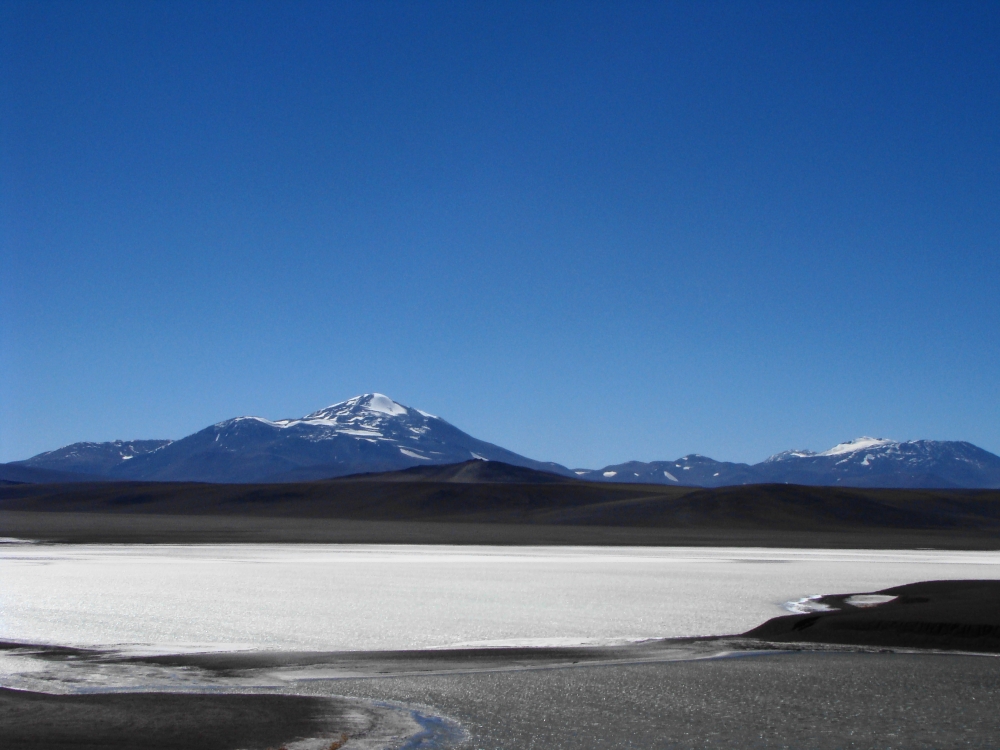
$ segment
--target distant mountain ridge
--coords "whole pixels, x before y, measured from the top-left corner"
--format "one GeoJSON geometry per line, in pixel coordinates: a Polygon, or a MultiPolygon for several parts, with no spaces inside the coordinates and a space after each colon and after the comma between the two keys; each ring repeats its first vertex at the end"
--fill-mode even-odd
{"type": "Polygon", "coordinates": [[[1000,488],[1000,457],[966,442],[921,440],[901,442],[864,436],[819,453],[799,450],[781,452],[757,464],[723,462],[693,453],[673,461],[631,462],[594,469],[571,470],[558,464],[537,461],[475,438],[434,415],[401,404],[384,395],[373,393],[354,397],[299,418],[276,420],[248,416],[225,420],[179,440],[144,440],[73,444],[17,462],[0,465],[0,481],[53,482],[98,479],[232,483],[305,481],[485,459],[587,481],[709,487],[772,483],[875,488],[1000,488]]]}
{"type": "Polygon", "coordinates": [[[1000,487],[1000,458],[968,442],[919,440],[902,442],[870,438],[859,438],[821,453],[802,451],[780,453],[758,465],[763,475],[784,477],[782,481],[800,484],[828,484],[831,478],[840,484],[867,487],[1000,487]]]}
{"type": "Polygon", "coordinates": [[[835,446],[824,452],[793,450],[777,454],[758,464],[720,462],[703,456],[692,454],[673,461],[637,462],[609,466],[599,470],[575,470],[577,476],[598,481],[639,482],[717,487],[747,484],[780,483],[820,486],[837,486],[871,488],[1000,488],[1000,457],[967,442],[919,440],[900,442],[879,438],[861,437],[835,446]]]}
{"type": "Polygon", "coordinates": [[[137,440],[127,441],[117,440],[103,443],[85,442],[77,443],[37,455],[27,460],[18,463],[27,467],[65,472],[104,475],[129,460],[157,451],[173,442],[169,440],[137,440]]]}
{"type": "Polygon", "coordinates": [[[598,470],[576,469],[573,474],[581,478],[596,481],[623,482],[637,482],[670,485],[712,487],[756,483],[760,481],[752,466],[744,463],[721,462],[694,453],[672,461],[656,461],[647,463],[635,461],[607,466],[598,470]]]}

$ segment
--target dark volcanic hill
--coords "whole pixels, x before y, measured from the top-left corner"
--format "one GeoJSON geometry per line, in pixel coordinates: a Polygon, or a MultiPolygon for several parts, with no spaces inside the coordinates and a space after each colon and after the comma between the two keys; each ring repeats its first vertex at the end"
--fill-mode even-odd
{"type": "Polygon", "coordinates": [[[33,483],[65,483],[95,481],[95,475],[79,474],[49,469],[28,466],[18,463],[9,464],[0,464],[0,482],[10,484],[33,483]]]}
{"type": "Polygon", "coordinates": [[[844,644],[873,647],[961,650],[971,652],[1000,652],[1000,580],[947,580],[914,583],[867,593],[829,595],[817,598],[810,603],[814,611],[771,619],[744,635],[771,642],[844,644]]]}
{"type": "Polygon", "coordinates": [[[469,484],[494,483],[509,484],[530,484],[573,483],[572,478],[558,474],[507,464],[502,462],[474,459],[463,463],[438,465],[423,465],[393,472],[367,473],[346,476],[335,481],[341,482],[356,481],[417,482],[443,482],[469,484]]]}
{"type": "Polygon", "coordinates": [[[1000,528],[1000,490],[913,490],[806,487],[780,484],[737,486],[715,489],[639,484],[589,482],[494,462],[474,461],[450,466],[420,467],[389,474],[365,474],[304,483],[260,484],[219,484],[112,482],[73,484],[25,484],[0,487],[0,511],[27,511],[316,518],[373,521],[404,521],[621,527],[643,529],[814,532],[878,533],[889,530],[972,532],[993,537],[1000,528]]]}

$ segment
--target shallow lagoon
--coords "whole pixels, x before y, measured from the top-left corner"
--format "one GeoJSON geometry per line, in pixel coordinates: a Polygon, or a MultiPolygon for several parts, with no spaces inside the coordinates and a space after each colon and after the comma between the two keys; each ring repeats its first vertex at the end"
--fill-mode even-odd
{"type": "Polygon", "coordinates": [[[368,545],[72,545],[1,544],[0,549],[0,640],[156,652],[214,649],[343,650],[431,648],[460,644],[610,643],[642,638],[739,633],[785,611],[784,604],[813,594],[869,591],[923,579],[1000,578],[1000,552],[817,550],[725,548],[460,547],[368,545]]]}

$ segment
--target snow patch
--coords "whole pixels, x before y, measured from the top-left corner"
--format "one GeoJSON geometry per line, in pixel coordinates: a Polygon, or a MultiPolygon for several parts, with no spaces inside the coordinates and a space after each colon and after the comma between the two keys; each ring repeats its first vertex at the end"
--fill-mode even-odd
{"type": "Polygon", "coordinates": [[[807,458],[816,456],[816,453],[806,450],[789,450],[771,456],[766,459],[765,463],[777,462],[793,458],[807,458]]]}
{"type": "Polygon", "coordinates": [[[385,438],[380,432],[369,430],[340,429],[337,433],[356,437],[373,438],[385,438]]]}
{"type": "Polygon", "coordinates": [[[399,449],[401,453],[409,457],[429,461],[433,459],[431,459],[401,447],[399,449]]]}
{"type": "Polygon", "coordinates": [[[796,614],[805,614],[819,612],[825,612],[836,611],[832,606],[818,600],[823,599],[823,595],[817,594],[794,601],[785,602],[783,606],[786,610],[796,614]]]}
{"type": "Polygon", "coordinates": [[[257,421],[272,426],[278,427],[282,426],[277,423],[262,417],[252,416],[241,416],[217,424],[215,427],[224,427],[245,421],[257,421]]]}
{"type": "Polygon", "coordinates": [[[875,606],[893,601],[899,597],[891,595],[867,594],[860,595],[853,595],[844,599],[845,603],[849,604],[855,607],[864,608],[875,606]]]}
{"type": "Polygon", "coordinates": [[[674,482],[679,482],[679,480],[673,475],[669,472],[665,470],[664,471],[664,476],[674,482]]]}
{"type": "Polygon", "coordinates": [[[604,477],[613,477],[617,475],[617,471],[606,471],[602,473],[604,477]]]}
{"type": "Polygon", "coordinates": [[[470,453],[473,459],[488,461],[486,457],[470,451],[470,453]]]}
{"type": "Polygon", "coordinates": [[[406,408],[384,395],[377,393],[373,393],[365,407],[369,410],[374,411],[392,416],[400,416],[406,414],[406,408]]]}
{"type": "Polygon", "coordinates": [[[815,455],[824,456],[832,456],[848,454],[871,448],[894,444],[895,441],[881,438],[861,437],[844,443],[841,443],[828,450],[815,455]]]}

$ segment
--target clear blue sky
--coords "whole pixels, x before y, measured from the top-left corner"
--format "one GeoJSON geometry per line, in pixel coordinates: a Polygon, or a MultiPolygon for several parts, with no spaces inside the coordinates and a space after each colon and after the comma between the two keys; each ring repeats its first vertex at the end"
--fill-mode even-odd
{"type": "Polygon", "coordinates": [[[1000,5],[995,2],[495,3],[7,2],[0,5],[0,460],[20,459],[73,441],[182,436],[236,414],[294,417],[359,393],[377,391],[443,417],[474,435],[539,459],[583,467],[700,453],[720,459],[756,461],[785,448],[823,449],[856,435],[969,440],[1000,454],[1000,5]]]}

